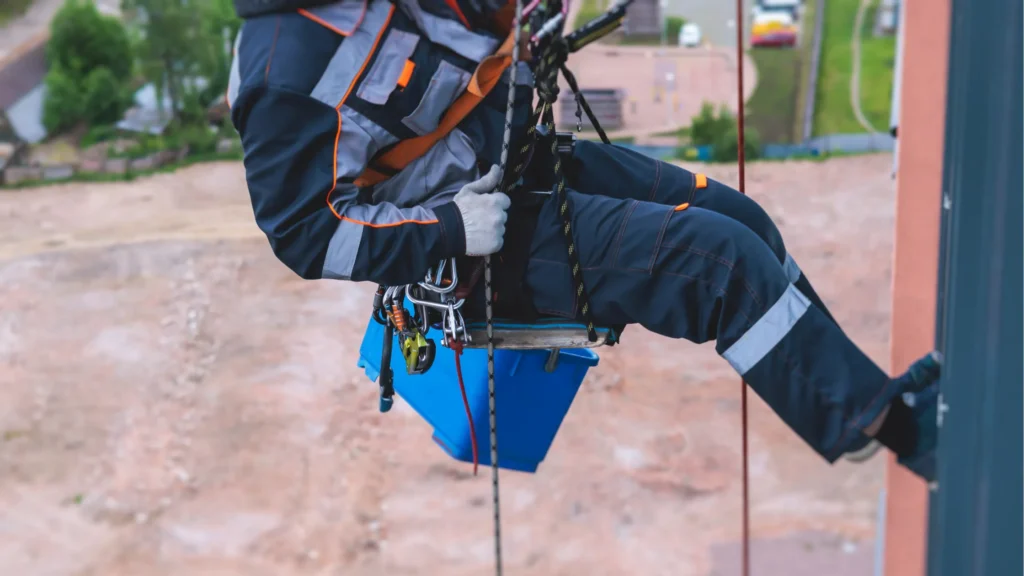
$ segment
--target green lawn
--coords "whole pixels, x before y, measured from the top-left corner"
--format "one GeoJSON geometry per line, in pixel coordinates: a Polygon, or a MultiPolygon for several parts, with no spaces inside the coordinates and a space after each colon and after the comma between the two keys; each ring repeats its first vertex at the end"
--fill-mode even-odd
{"type": "Polygon", "coordinates": [[[582,3],[574,23],[573,22],[571,28],[573,30],[582,26],[591,20],[601,15],[604,11],[600,8],[597,0],[582,0],[582,3]]]}
{"type": "MultiPolygon", "coordinates": [[[[850,101],[850,82],[853,61],[851,43],[859,0],[829,0],[826,9],[819,81],[817,88],[814,133],[818,135],[841,133],[859,133],[864,131],[855,118],[850,101]]],[[[873,6],[866,15],[861,33],[862,43],[862,56],[860,85],[861,105],[867,118],[877,130],[885,131],[888,124],[895,55],[895,37],[875,38],[871,33],[875,11],[873,6]]],[[[873,4],[877,5],[878,0],[873,0],[873,4]]]]}
{"type": "Polygon", "coordinates": [[[801,52],[795,49],[755,48],[750,53],[757,69],[758,83],[747,104],[747,115],[749,126],[755,129],[764,143],[789,143],[794,141],[794,132],[798,114],[797,107],[802,65],[801,52]]]}
{"type": "Polygon", "coordinates": [[[803,104],[809,79],[813,30],[817,1],[809,0],[805,4],[805,10],[801,25],[805,34],[800,45],[793,49],[779,48],[754,48],[749,51],[757,69],[758,83],[748,103],[748,123],[758,132],[763,143],[792,143],[801,140],[803,104]]]}
{"type": "Polygon", "coordinates": [[[23,14],[31,3],[32,0],[0,0],[0,25],[4,25],[10,20],[23,14]]]}

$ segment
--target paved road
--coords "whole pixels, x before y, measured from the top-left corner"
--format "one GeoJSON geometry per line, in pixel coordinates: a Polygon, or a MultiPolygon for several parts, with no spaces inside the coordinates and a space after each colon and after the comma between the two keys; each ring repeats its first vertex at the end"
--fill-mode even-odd
{"type": "MultiPolygon", "coordinates": [[[[20,46],[31,42],[39,35],[45,33],[51,20],[56,12],[63,4],[63,0],[35,0],[24,15],[11,21],[5,26],[0,28],[0,64],[20,46]]],[[[120,0],[94,0],[98,7],[105,12],[119,12],[120,0]]]]}
{"type": "MultiPolygon", "coordinates": [[[[735,2],[728,0],[668,0],[669,4],[667,12],[670,15],[680,16],[696,23],[700,26],[705,39],[713,46],[735,46],[735,2]]],[[[743,0],[744,8],[744,25],[747,37],[749,37],[749,19],[750,11],[753,5],[753,0],[743,0]]]]}

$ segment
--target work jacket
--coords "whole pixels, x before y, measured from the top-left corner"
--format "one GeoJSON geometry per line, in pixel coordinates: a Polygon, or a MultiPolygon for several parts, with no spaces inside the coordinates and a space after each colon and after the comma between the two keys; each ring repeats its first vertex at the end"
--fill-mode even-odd
{"type": "MultiPolygon", "coordinates": [[[[464,225],[452,196],[500,158],[507,103],[511,43],[506,5],[488,5],[495,0],[344,0],[293,11],[247,18],[238,34],[227,95],[232,121],[241,136],[247,183],[256,220],[278,258],[302,278],[334,278],[399,286],[421,280],[428,266],[465,252],[464,225]]],[[[520,63],[513,67],[517,94],[516,126],[524,125],[528,116],[532,81],[528,67],[520,63]]]]}

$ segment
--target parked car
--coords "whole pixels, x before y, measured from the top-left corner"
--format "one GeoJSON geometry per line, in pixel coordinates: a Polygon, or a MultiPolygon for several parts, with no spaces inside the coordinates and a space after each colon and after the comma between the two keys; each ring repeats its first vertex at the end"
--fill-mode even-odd
{"type": "Polygon", "coordinates": [[[702,38],[700,27],[696,23],[690,22],[686,22],[680,29],[678,35],[678,43],[680,46],[693,47],[700,45],[702,38]]]}
{"type": "Polygon", "coordinates": [[[788,14],[795,19],[798,17],[802,4],[802,0],[759,0],[752,9],[752,13],[755,17],[760,14],[771,13],[771,12],[788,14]]]}
{"type": "Polygon", "coordinates": [[[762,12],[754,16],[751,29],[751,33],[755,35],[760,35],[782,31],[790,31],[795,33],[797,30],[797,25],[794,19],[788,12],[769,11],[767,12],[762,12]]]}
{"type": "Polygon", "coordinates": [[[762,34],[752,34],[751,39],[751,45],[755,47],[792,47],[796,45],[797,41],[797,35],[794,31],[781,30],[762,34]]]}

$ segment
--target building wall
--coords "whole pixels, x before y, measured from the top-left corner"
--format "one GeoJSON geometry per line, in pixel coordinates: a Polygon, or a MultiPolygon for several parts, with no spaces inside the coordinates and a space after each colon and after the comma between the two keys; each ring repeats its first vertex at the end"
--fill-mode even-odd
{"type": "MultiPolygon", "coordinates": [[[[895,373],[905,370],[913,360],[928,352],[934,345],[946,92],[950,5],[948,0],[905,0],[903,26],[903,64],[900,68],[901,104],[899,117],[896,226],[893,275],[893,309],[891,332],[891,370],[895,373]]],[[[887,471],[887,506],[885,536],[885,576],[923,576],[925,572],[928,496],[926,484],[897,465],[890,455],[887,471]]]]}

